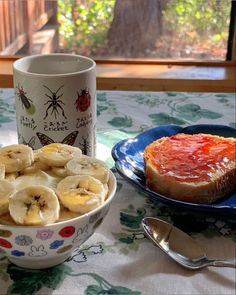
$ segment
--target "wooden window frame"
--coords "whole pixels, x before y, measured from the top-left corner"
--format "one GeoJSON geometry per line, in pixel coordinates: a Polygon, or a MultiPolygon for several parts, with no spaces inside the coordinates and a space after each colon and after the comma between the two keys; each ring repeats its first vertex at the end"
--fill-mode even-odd
{"type": "MultiPolygon", "coordinates": [[[[96,60],[97,66],[97,90],[122,90],[145,91],[186,91],[209,92],[236,92],[236,61],[214,62],[191,62],[169,61],[155,61],[151,60],[147,61],[129,60],[96,60]]],[[[0,88],[13,88],[13,79],[12,68],[13,62],[20,57],[6,56],[0,58],[0,88]]]]}
{"type": "Polygon", "coordinates": [[[226,60],[230,61],[231,60],[236,60],[236,2],[234,1],[232,1],[231,6],[230,20],[229,29],[228,43],[227,50],[226,60]]]}

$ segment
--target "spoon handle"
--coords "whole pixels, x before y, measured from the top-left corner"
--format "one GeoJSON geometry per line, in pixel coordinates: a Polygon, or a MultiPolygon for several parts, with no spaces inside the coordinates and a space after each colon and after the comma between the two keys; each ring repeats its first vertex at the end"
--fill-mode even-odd
{"type": "Polygon", "coordinates": [[[210,265],[217,267],[227,267],[236,268],[236,261],[232,261],[231,263],[231,261],[219,260],[211,260],[209,261],[210,265]]]}

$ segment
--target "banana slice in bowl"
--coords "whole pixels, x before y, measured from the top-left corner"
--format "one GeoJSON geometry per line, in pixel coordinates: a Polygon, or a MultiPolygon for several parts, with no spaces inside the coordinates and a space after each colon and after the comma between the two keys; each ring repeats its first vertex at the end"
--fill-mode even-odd
{"type": "Polygon", "coordinates": [[[88,212],[98,207],[103,203],[106,196],[107,192],[102,183],[97,179],[91,176],[87,175],[75,175],[73,176],[68,176],[62,180],[58,183],[56,192],[62,204],[67,208],[73,212],[77,212],[83,214],[88,212]]]}
{"type": "Polygon", "coordinates": [[[15,187],[17,191],[25,188],[32,185],[42,185],[50,188],[54,190],[55,190],[59,181],[58,178],[54,177],[43,171],[39,170],[35,172],[36,173],[21,175],[19,176],[14,180],[12,182],[15,187]]]}
{"type": "Polygon", "coordinates": [[[49,224],[53,223],[58,220],[59,216],[60,207],[59,202],[57,196],[53,190],[45,186],[39,185],[32,185],[18,191],[13,194],[9,199],[9,208],[10,214],[12,218],[17,224],[26,225],[42,225],[49,224]]]}
{"type": "Polygon", "coordinates": [[[31,174],[35,173],[39,170],[44,171],[48,171],[50,168],[50,166],[45,163],[41,161],[40,162],[39,154],[39,150],[34,150],[33,152],[34,156],[34,160],[32,164],[24,169],[20,171],[20,174],[31,174]]]}
{"type": "Polygon", "coordinates": [[[5,177],[5,165],[4,164],[0,164],[0,179],[4,179],[5,177]]]}
{"type": "Polygon", "coordinates": [[[51,169],[52,174],[56,175],[57,177],[66,178],[64,177],[68,176],[67,170],[66,170],[64,166],[60,167],[52,166],[51,169]]]}
{"type": "Polygon", "coordinates": [[[9,181],[10,182],[14,181],[19,175],[19,172],[13,172],[11,173],[6,173],[5,176],[5,180],[9,181]]]}
{"type": "Polygon", "coordinates": [[[89,175],[99,180],[103,183],[107,183],[108,182],[109,174],[109,170],[108,168],[103,161],[101,161],[95,158],[85,156],[81,156],[80,158],[69,160],[65,166],[65,168],[67,171],[68,175],[89,175]]]}
{"type": "Polygon", "coordinates": [[[4,165],[5,167],[5,172],[8,173],[17,172],[29,166],[33,163],[34,159],[33,150],[28,146],[21,144],[14,144],[4,147],[3,146],[0,150],[0,163],[4,165]]]}
{"type": "Polygon", "coordinates": [[[7,213],[9,209],[8,210],[9,204],[9,199],[11,195],[15,192],[15,188],[13,184],[6,180],[2,179],[0,181],[0,215],[7,213]]]}
{"type": "Polygon", "coordinates": [[[66,144],[57,143],[53,143],[45,146],[40,149],[38,155],[41,162],[45,163],[50,166],[54,166],[59,167],[63,166],[71,159],[80,157],[82,155],[82,151],[79,148],[71,146],[66,144]]]}

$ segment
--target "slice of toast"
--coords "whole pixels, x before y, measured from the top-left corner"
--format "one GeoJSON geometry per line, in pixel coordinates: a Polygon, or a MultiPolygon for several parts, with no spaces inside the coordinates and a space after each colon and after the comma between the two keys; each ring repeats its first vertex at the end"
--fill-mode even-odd
{"type": "Polygon", "coordinates": [[[236,190],[236,138],[226,138],[214,135],[200,133],[192,135],[180,133],[176,135],[161,138],[153,142],[146,147],[144,151],[144,158],[146,182],[147,187],[154,191],[171,198],[187,202],[207,204],[212,203],[218,199],[226,196],[236,190]]]}

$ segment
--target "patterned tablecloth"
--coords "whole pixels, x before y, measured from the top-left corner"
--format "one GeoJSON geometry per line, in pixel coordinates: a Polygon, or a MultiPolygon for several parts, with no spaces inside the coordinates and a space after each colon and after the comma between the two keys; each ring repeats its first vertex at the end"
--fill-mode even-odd
{"type": "MultiPolygon", "coordinates": [[[[156,216],[173,223],[184,230],[198,240],[211,258],[230,259],[235,259],[236,253],[236,216],[225,216],[225,217],[199,213],[192,214],[158,203],[154,203],[142,193],[128,183],[116,173],[118,184],[118,189],[110,210],[103,223],[92,237],[80,248],[75,250],[72,256],[64,263],[51,269],[41,270],[29,270],[18,267],[8,262],[7,258],[0,252],[0,294],[86,294],[90,295],[107,294],[158,294],[181,295],[209,294],[236,295],[236,270],[228,268],[207,268],[197,271],[186,270],[171,260],[148,240],[144,237],[140,224],[143,217],[148,216],[156,216]]],[[[191,124],[207,123],[222,124],[236,127],[236,104],[235,93],[195,93],[173,92],[129,92],[101,91],[97,93],[98,111],[97,157],[106,161],[111,168],[113,164],[110,152],[115,143],[127,137],[132,137],[146,129],[163,124],[175,124],[183,126],[191,124]]],[[[0,89],[0,145],[6,145],[17,142],[14,103],[14,89],[0,89]]]]}

